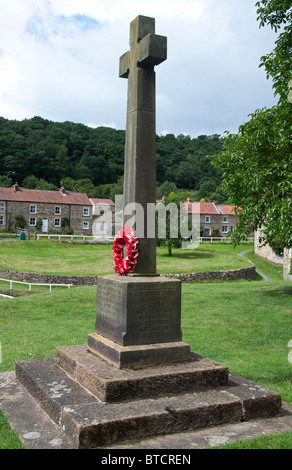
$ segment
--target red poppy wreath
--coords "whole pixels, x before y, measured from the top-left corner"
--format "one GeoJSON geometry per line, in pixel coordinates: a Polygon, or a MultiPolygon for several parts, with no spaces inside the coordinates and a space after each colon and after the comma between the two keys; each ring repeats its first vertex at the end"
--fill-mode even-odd
{"type": "Polygon", "coordinates": [[[128,226],[124,226],[123,228],[118,231],[115,237],[113,244],[113,249],[114,253],[113,257],[115,268],[115,272],[121,275],[125,275],[129,273],[133,273],[137,262],[138,252],[137,246],[138,242],[137,236],[132,228],[128,226]],[[123,257],[123,251],[125,245],[126,251],[126,257],[123,257]]]}

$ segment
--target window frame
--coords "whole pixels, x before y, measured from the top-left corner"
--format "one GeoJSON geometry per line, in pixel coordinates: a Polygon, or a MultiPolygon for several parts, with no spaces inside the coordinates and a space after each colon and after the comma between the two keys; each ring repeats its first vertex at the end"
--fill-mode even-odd
{"type": "Polygon", "coordinates": [[[89,221],[83,221],[82,224],[82,230],[89,230],[89,221]],[[85,226],[86,225],[88,226],[85,226]]]}
{"type": "Polygon", "coordinates": [[[0,226],[4,226],[5,224],[5,215],[0,215],[0,226]]]}
{"type": "Polygon", "coordinates": [[[211,222],[210,217],[210,215],[205,215],[205,223],[210,223],[211,222]]]}
{"type": "Polygon", "coordinates": [[[60,228],[61,226],[61,218],[54,218],[54,227],[60,228]],[[59,221],[57,224],[56,221],[59,221]]]}
{"type": "Polygon", "coordinates": [[[36,221],[37,221],[36,217],[29,217],[29,226],[36,226],[36,221]],[[32,222],[33,220],[34,218],[34,223],[32,222]]]}
{"type": "Polygon", "coordinates": [[[37,205],[35,204],[30,204],[29,209],[29,214],[37,214],[37,205]],[[35,209],[33,212],[32,208],[36,208],[35,209]]]}
{"type": "Polygon", "coordinates": [[[0,212],[4,213],[5,211],[5,202],[0,202],[0,212]]]}
{"type": "Polygon", "coordinates": [[[54,215],[61,215],[61,206],[54,206],[54,215]],[[57,211],[58,209],[59,211],[60,212],[57,211]]]}
{"type": "Polygon", "coordinates": [[[83,207],[83,216],[85,217],[89,217],[90,215],[90,208],[88,207],[83,207]]]}
{"type": "Polygon", "coordinates": [[[227,233],[229,232],[228,227],[228,225],[222,225],[222,233],[226,234],[227,233]],[[226,229],[226,230],[223,229],[227,228],[226,229]]]}

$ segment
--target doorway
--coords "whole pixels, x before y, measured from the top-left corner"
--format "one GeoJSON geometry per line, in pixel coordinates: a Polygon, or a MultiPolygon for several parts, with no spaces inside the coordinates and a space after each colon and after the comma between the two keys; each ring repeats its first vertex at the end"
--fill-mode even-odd
{"type": "Polygon", "coordinates": [[[48,232],[48,218],[43,218],[42,221],[42,232],[48,232]]]}

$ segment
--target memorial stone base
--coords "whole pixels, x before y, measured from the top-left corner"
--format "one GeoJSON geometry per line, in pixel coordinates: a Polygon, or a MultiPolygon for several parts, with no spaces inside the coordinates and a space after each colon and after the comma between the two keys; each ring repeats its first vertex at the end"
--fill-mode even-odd
{"type": "Polygon", "coordinates": [[[97,311],[95,329],[95,333],[89,334],[88,339],[88,345],[91,351],[101,357],[120,368],[139,367],[169,363],[183,362],[190,360],[190,346],[182,341],[181,325],[181,281],[167,278],[162,276],[143,276],[135,277],[127,276],[109,275],[99,277],[97,287],[97,311]]]}
{"type": "Polygon", "coordinates": [[[96,331],[88,335],[88,344],[57,347],[55,358],[29,360],[16,362],[15,370],[17,382],[33,399],[36,406],[40,407],[56,424],[68,448],[94,448],[116,445],[121,442],[189,431],[264,417],[275,416],[281,407],[281,395],[230,373],[227,367],[191,352],[189,345],[181,341],[180,316],[180,281],[157,277],[134,277],[111,275],[102,277],[98,280],[96,331]]]}

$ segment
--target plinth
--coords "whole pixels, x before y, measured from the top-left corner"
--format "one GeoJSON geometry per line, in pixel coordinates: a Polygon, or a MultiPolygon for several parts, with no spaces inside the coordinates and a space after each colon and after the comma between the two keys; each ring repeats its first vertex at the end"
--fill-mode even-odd
{"type": "MultiPolygon", "coordinates": [[[[281,407],[281,395],[229,373],[228,367],[191,352],[189,345],[181,341],[180,316],[181,282],[162,277],[134,277],[111,275],[102,277],[98,280],[96,331],[88,335],[88,344],[57,347],[55,358],[29,360],[16,362],[16,380],[31,397],[33,410],[38,405],[51,419],[72,448],[95,448],[119,443],[124,441],[184,432],[229,423],[239,423],[245,420],[274,416],[281,407]]],[[[27,406],[20,402],[20,410],[27,406]]]]}
{"type": "Polygon", "coordinates": [[[97,287],[97,313],[94,333],[88,335],[88,345],[91,351],[107,360],[119,368],[155,365],[165,363],[182,362],[190,360],[190,346],[181,341],[182,335],[180,323],[181,319],[181,281],[159,276],[150,277],[146,276],[133,277],[113,275],[99,277],[97,287]]]}

